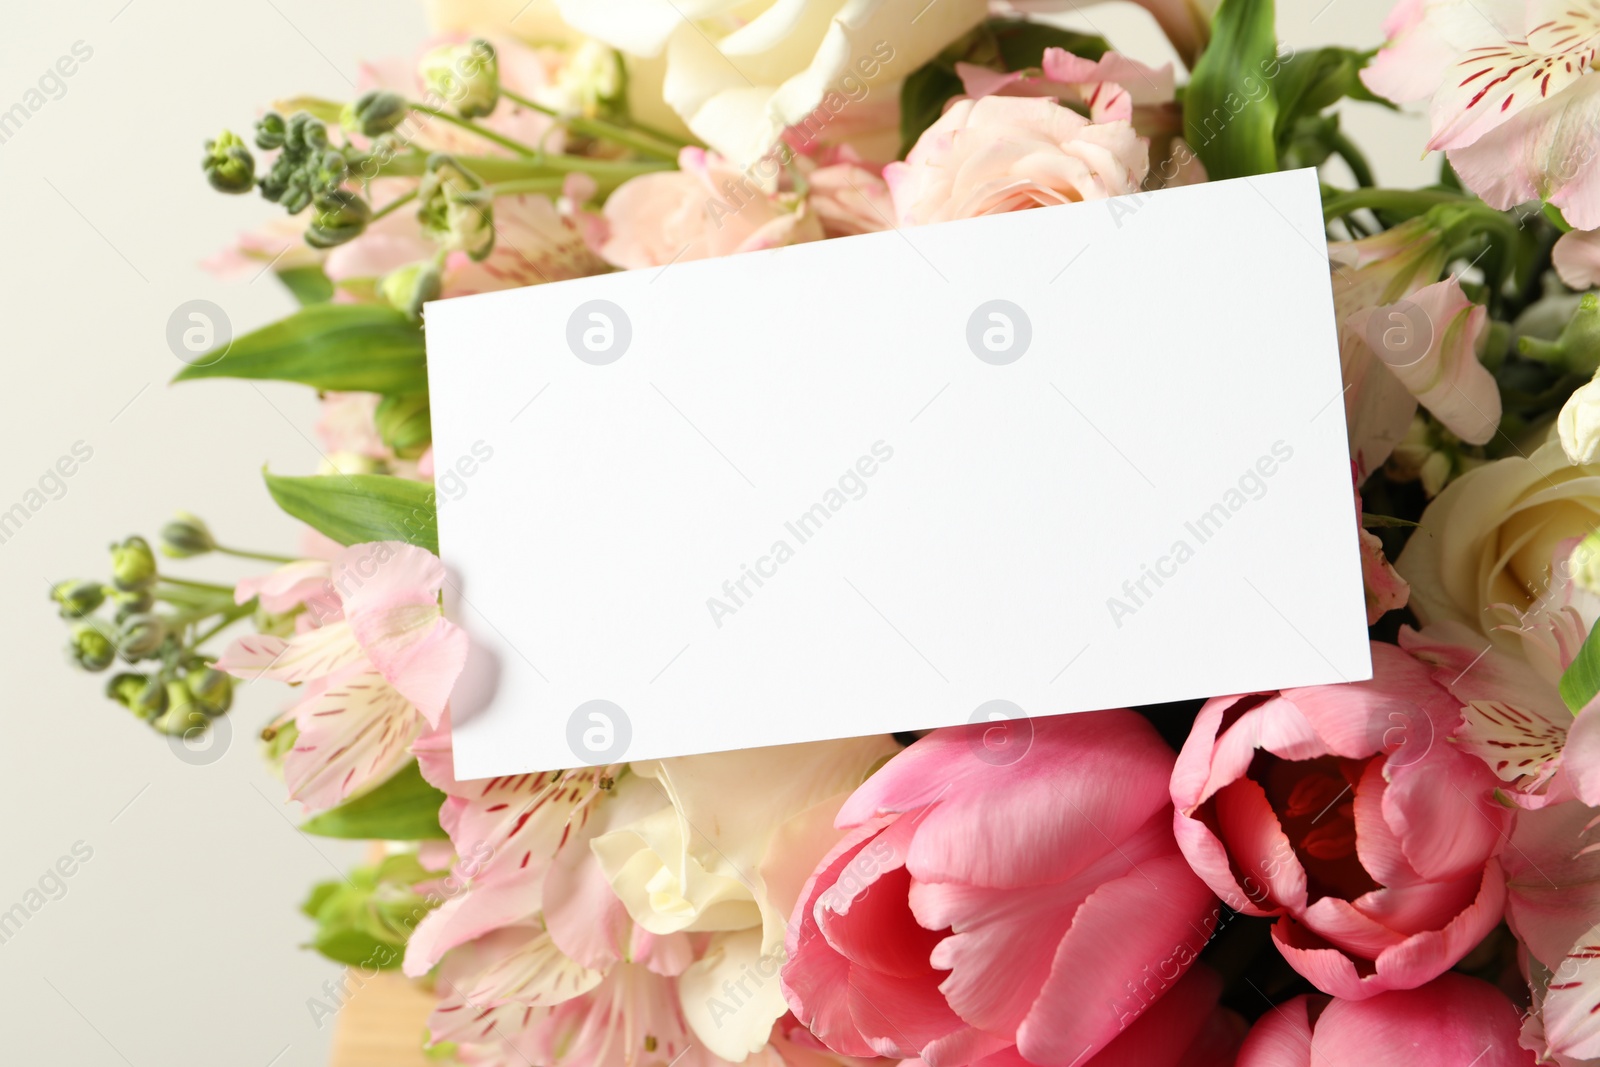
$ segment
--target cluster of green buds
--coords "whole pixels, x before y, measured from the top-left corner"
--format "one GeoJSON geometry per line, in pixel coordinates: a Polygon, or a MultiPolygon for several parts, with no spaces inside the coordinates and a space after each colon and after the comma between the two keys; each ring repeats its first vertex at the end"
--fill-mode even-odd
{"type": "Polygon", "coordinates": [[[308,112],[300,111],[286,119],[280,113],[268,111],[256,124],[256,146],[265,151],[278,150],[270,171],[258,181],[263,196],[294,215],[309,207],[314,211],[304,239],[315,248],[328,248],[348,241],[363,233],[371,217],[370,205],[360,195],[343,187],[352,174],[344,150],[331,144],[326,125],[308,112]]]}
{"type": "MultiPolygon", "coordinates": [[[[230,710],[233,692],[232,678],[211,666],[211,658],[198,651],[206,639],[254,607],[235,605],[232,588],[162,575],[152,546],[143,537],[131,536],[110,546],[110,581],[79,579],[55,583],[50,596],[70,628],[66,651],[69,662],[83,670],[96,673],[108,670],[117,660],[143,669],[116,672],[107,682],[105,695],[162,733],[186,735],[230,710]]],[[[168,557],[187,558],[217,549],[216,542],[201,519],[182,513],[162,530],[159,550],[168,557]]]]}
{"type": "Polygon", "coordinates": [[[437,153],[429,157],[426,171],[418,187],[418,217],[423,229],[446,249],[463,251],[474,261],[484,260],[493,249],[496,234],[493,211],[493,194],[478,177],[452,157],[437,153]]]}

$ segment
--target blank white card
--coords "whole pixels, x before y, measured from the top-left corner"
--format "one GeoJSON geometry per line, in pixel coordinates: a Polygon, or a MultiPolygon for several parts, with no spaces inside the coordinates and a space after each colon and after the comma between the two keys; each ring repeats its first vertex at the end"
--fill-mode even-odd
{"type": "Polygon", "coordinates": [[[1371,676],[1329,273],[1315,171],[1303,170],[801,245],[434,302],[426,310],[441,554],[450,571],[446,611],[471,633],[473,656],[452,703],[456,775],[471,778],[1362,679],[1371,676]]]}

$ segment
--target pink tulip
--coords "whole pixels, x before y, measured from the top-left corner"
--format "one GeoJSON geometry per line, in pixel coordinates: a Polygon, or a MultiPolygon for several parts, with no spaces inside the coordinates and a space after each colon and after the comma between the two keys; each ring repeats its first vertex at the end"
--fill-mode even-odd
{"type": "Polygon", "coordinates": [[[1325,992],[1352,999],[1423,985],[1456,963],[1494,927],[1502,913],[1506,883],[1497,856],[1511,816],[1491,795],[1497,780],[1486,764],[1448,740],[1460,720],[1460,702],[1432,680],[1429,668],[1393,645],[1373,643],[1373,680],[1211,700],[1202,708],[1177,762],[1172,781],[1176,838],[1194,869],[1230,907],[1250,915],[1278,917],[1273,936],[1287,962],[1325,992]]]}
{"type": "Polygon", "coordinates": [[[916,1058],[929,1067],[1028,1062],[1043,1067],[1080,1066],[1127,1031],[1186,971],[1219,919],[1214,899],[1189,869],[1172,839],[1166,781],[1173,755],[1147,722],[1128,710],[1114,710],[1012,723],[1013,749],[986,749],[984,734],[958,728],[933,732],[891,760],[845,802],[836,824],[848,832],[808,880],[790,924],[782,984],[790,1009],[822,1042],[842,1056],[916,1058]]]}
{"type": "Polygon", "coordinates": [[[1418,989],[1390,991],[1359,1002],[1306,994],[1271,1009],[1254,1025],[1241,1050],[1235,1067],[1534,1067],[1534,1055],[1518,1045],[1519,1014],[1510,1001],[1492,985],[1459,974],[1447,973],[1418,989]]]}

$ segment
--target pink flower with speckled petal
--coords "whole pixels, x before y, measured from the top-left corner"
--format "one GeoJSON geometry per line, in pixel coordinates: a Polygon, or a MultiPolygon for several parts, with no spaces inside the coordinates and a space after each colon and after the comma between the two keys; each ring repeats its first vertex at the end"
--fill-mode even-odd
{"type": "Polygon", "coordinates": [[[1273,937],[1286,961],[1325,992],[1354,1000],[1425,984],[1463,958],[1499,921],[1506,893],[1498,860],[1511,814],[1491,796],[1497,780],[1486,765],[1448,740],[1460,720],[1460,702],[1432,679],[1429,668],[1393,645],[1372,643],[1373,680],[1210,700],[1198,716],[1171,776],[1177,841],[1196,872],[1231,907],[1248,915],[1279,917],[1273,937]]]}
{"type": "Polygon", "coordinates": [[[1391,40],[1360,76],[1372,91],[1401,103],[1428,99],[1432,136],[1427,148],[1444,151],[1463,183],[1495,208],[1503,209],[1541,198],[1560,207],[1568,221],[1582,229],[1600,228],[1600,167],[1593,165],[1600,148],[1600,77],[1593,76],[1596,50],[1600,45],[1600,6],[1588,0],[1413,0],[1400,6],[1387,28],[1391,40]]]}
{"type": "Polygon", "coordinates": [[[278,572],[285,587],[274,594],[284,599],[320,596],[339,605],[322,623],[286,639],[269,635],[242,637],[227,648],[214,666],[242,678],[266,677],[303,685],[306,697],[291,710],[299,734],[283,766],[291,795],[315,811],[327,808],[400,769],[423,722],[438,723],[451,690],[465,663],[468,642],[464,631],[442,617],[437,601],[445,576],[442,564],[430,552],[401,542],[375,542],[347,547],[332,560],[325,580],[309,594],[307,584],[320,578],[278,572]]]}
{"type": "Polygon", "coordinates": [[[1520,814],[1504,861],[1508,879],[1507,922],[1530,958],[1527,971],[1535,1003],[1523,1031],[1523,1044],[1563,1067],[1579,1067],[1600,1059],[1600,855],[1600,809],[1572,801],[1520,814]]]}

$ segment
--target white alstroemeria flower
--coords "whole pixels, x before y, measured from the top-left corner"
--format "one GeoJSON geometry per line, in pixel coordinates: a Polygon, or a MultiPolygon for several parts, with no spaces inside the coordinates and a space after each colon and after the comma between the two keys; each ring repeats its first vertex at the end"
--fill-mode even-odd
{"type": "Polygon", "coordinates": [[[633,763],[630,770],[661,793],[659,809],[595,838],[590,845],[612,889],[637,925],[657,936],[684,931],[718,932],[706,954],[686,974],[684,999],[685,1016],[707,1048],[723,1059],[737,1062],[766,1044],[773,1022],[787,1010],[778,987],[786,925],[806,877],[839,836],[831,824],[842,803],[879,762],[897,750],[892,738],[880,736],[633,763]],[[738,992],[725,993],[722,983],[751,975],[738,992]]]}
{"type": "MultiPolygon", "coordinates": [[[[985,17],[986,5],[980,0],[795,0],[555,0],[567,23],[641,61],[664,59],[662,98],[695,135],[740,167],[747,167],[765,155],[789,126],[825,126],[847,106],[884,93],[985,17]]],[[[654,73],[656,62],[639,65],[654,73]]]]}

